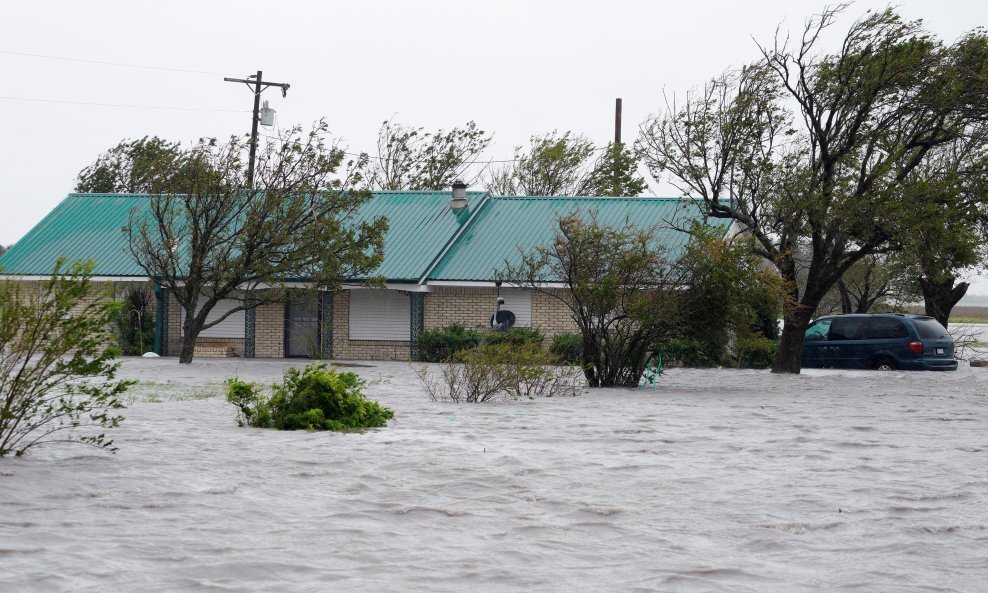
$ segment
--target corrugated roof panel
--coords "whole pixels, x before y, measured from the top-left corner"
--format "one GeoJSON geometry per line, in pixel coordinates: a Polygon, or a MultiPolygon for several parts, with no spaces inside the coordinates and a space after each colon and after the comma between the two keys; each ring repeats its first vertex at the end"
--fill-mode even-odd
{"type": "Polygon", "coordinates": [[[147,196],[113,194],[71,194],[0,258],[1,273],[21,275],[47,275],[51,273],[58,258],[64,256],[67,260],[90,259],[97,264],[92,274],[111,276],[143,276],[144,272],[136,265],[127,248],[127,241],[122,229],[127,224],[131,208],[144,208],[147,204],[147,196]]]}
{"type": "Polygon", "coordinates": [[[473,211],[481,205],[486,194],[482,192],[467,192],[469,207],[454,211],[451,207],[451,192],[376,192],[373,198],[364,204],[359,211],[356,222],[367,221],[377,216],[386,216],[389,220],[389,230],[385,237],[384,262],[375,272],[389,280],[418,281],[442,250],[473,211]]]}
{"type": "MultiPolygon", "coordinates": [[[[129,254],[126,236],[121,229],[127,224],[132,209],[147,210],[150,196],[111,194],[71,194],[0,259],[1,273],[15,275],[49,275],[60,256],[68,260],[91,259],[97,264],[93,274],[103,276],[143,276],[144,272],[129,254]]],[[[451,193],[444,192],[378,192],[360,208],[355,218],[358,223],[382,215],[389,219],[389,230],[385,237],[385,258],[379,269],[374,272],[390,280],[418,281],[474,209],[481,205],[486,195],[482,192],[468,192],[469,207],[455,212],[450,207],[451,193]]]]}
{"type": "Polygon", "coordinates": [[[688,234],[675,229],[689,226],[690,220],[700,220],[700,211],[692,201],[675,198],[593,198],[571,197],[497,197],[490,200],[430,274],[429,280],[464,281],[488,281],[494,278],[496,271],[503,269],[506,261],[516,264],[520,263],[521,251],[528,252],[537,246],[550,243],[558,233],[558,218],[576,213],[587,218],[595,212],[599,223],[610,226],[624,226],[626,220],[640,226],[659,225],[656,240],[673,258],[680,253],[689,240],[688,234]]]}

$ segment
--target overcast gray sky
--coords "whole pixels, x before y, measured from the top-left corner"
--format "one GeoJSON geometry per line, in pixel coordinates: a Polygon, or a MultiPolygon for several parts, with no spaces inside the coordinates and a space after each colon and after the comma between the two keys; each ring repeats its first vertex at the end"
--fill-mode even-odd
{"type": "MultiPolygon", "coordinates": [[[[659,108],[662,90],[681,93],[729,67],[749,62],[757,56],[756,40],[768,42],[779,24],[798,33],[806,17],[824,7],[823,1],[554,1],[438,1],[365,0],[356,2],[173,0],[153,3],[133,0],[23,1],[3,0],[0,21],[0,98],[4,131],[0,149],[0,185],[3,189],[0,243],[7,245],[19,239],[72,190],[77,172],[122,139],[154,135],[185,142],[249,132],[252,95],[245,86],[222,82],[224,76],[243,77],[261,68],[266,79],[292,84],[286,99],[274,88],[263,95],[277,110],[280,127],[326,118],[333,130],[354,152],[372,149],[380,123],[395,114],[404,124],[447,129],[472,120],[496,135],[486,158],[506,159],[533,134],[559,129],[582,133],[601,144],[612,138],[614,98],[624,98],[624,141],[635,137],[639,122],[659,108]],[[93,62],[146,66],[137,68],[93,62]]],[[[925,19],[928,28],[947,41],[988,22],[988,3],[970,0],[904,1],[897,5],[905,17],[925,19]]],[[[860,1],[851,7],[837,32],[867,10],[885,8],[886,2],[860,1]]],[[[988,280],[981,279],[972,292],[988,293],[988,280]]],[[[656,182],[655,191],[669,196],[670,186],[656,182]]]]}

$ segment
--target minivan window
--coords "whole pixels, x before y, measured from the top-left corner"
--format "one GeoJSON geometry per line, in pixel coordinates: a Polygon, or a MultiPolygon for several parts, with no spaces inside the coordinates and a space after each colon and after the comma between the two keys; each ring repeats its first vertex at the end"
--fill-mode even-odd
{"type": "Polygon", "coordinates": [[[868,317],[836,317],[831,324],[829,340],[849,340],[864,339],[867,331],[868,321],[868,317]]]}
{"type": "Polygon", "coordinates": [[[935,339],[948,338],[949,335],[947,331],[939,322],[932,318],[917,318],[912,320],[917,329],[921,339],[935,339]]]}
{"type": "Polygon", "coordinates": [[[876,317],[871,319],[867,335],[869,339],[893,339],[909,337],[909,332],[903,322],[894,318],[880,317],[876,317]]]}
{"type": "Polygon", "coordinates": [[[824,320],[819,320],[809,327],[805,333],[804,340],[809,340],[809,341],[826,339],[831,323],[831,319],[822,319],[824,320]]]}

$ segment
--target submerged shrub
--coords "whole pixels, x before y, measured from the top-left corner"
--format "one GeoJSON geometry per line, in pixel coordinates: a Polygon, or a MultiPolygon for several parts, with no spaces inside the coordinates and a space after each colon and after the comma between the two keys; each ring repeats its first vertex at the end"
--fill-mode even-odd
{"type": "Polygon", "coordinates": [[[696,338],[680,338],[663,341],[656,345],[655,352],[662,355],[664,363],[671,366],[694,367],[711,367],[717,365],[717,357],[709,351],[707,344],[696,338]]]}
{"type": "Polygon", "coordinates": [[[538,328],[514,327],[503,331],[496,331],[488,333],[484,337],[484,343],[489,345],[508,344],[516,346],[520,346],[528,344],[534,344],[540,346],[544,343],[545,337],[538,328]]]}
{"type": "Polygon", "coordinates": [[[778,347],[777,343],[767,338],[760,336],[748,337],[750,338],[739,339],[734,345],[734,353],[736,360],[736,365],[740,368],[752,368],[759,369],[768,368],[772,366],[778,347]]]}
{"type": "Polygon", "coordinates": [[[459,352],[479,345],[481,338],[479,333],[473,330],[467,330],[462,325],[454,323],[444,328],[425,331],[419,334],[419,349],[421,360],[425,362],[443,362],[448,360],[459,352]]]}
{"type": "Polygon", "coordinates": [[[361,391],[365,383],[353,372],[340,373],[326,367],[325,363],[314,363],[301,370],[292,367],[285,372],[283,383],[274,385],[270,396],[264,394],[258,386],[232,378],[227,380],[227,400],[238,408],[238,425],[262,428],[274,428],[284,430],[322,430],[343,431],[386,426],[387,422],[394,417],[393,411],[365,398],[361,391]]]}
{"type": "Polygon", "coordinates": [[[567,363],[577,364],[581,363],[582,335],[569,333],[564,333],[554,336],[550,348],[550,353],[562,362],[567,363]]]}
{"type": "Polygon", "coordinates": [[[433,401],[445,401],[474,403],[497,400],[543,397],[551,397],[557,395],[578,395],[582,390],[583,380],[582,371],[578,366],[556,364],[558,360],[544,351],[538,343],[516,345],[508,343],[485,345],[461,352],[455,357],[440,366],[438,372],[432,372],[424,365],[418,369],[418,375],[433,401]]]}

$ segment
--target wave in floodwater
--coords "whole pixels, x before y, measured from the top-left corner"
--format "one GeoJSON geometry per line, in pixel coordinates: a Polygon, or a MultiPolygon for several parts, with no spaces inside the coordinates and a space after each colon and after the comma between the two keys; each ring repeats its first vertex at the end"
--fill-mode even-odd
{"type": "Polygon", "coordinates": [[[757,371],[669,370],[656,390],[593,390],[579,397],[466,405],[430,402],[408,365],[383,362],[355,369],[371,381],[368,395],[397,411],[393,426],[358,434],[286,432],[237,428],[232,407],[207,392],[235,373],[248,381],[275,381],[290,362],[199,361],[184,369],[174,360],[126,360],[122,374],[144,380],[113,439],[121,450],[115,456],[67,446],[35,449],[23,458],[0,460],[0,589],[3,593],[221,591],[723,591],[727,592],[802,591],[981,591],[988,576],[988,472],[988,369],[963,368],[955,373],[889,373],[818,371],[784,377],[757,371]]]}

